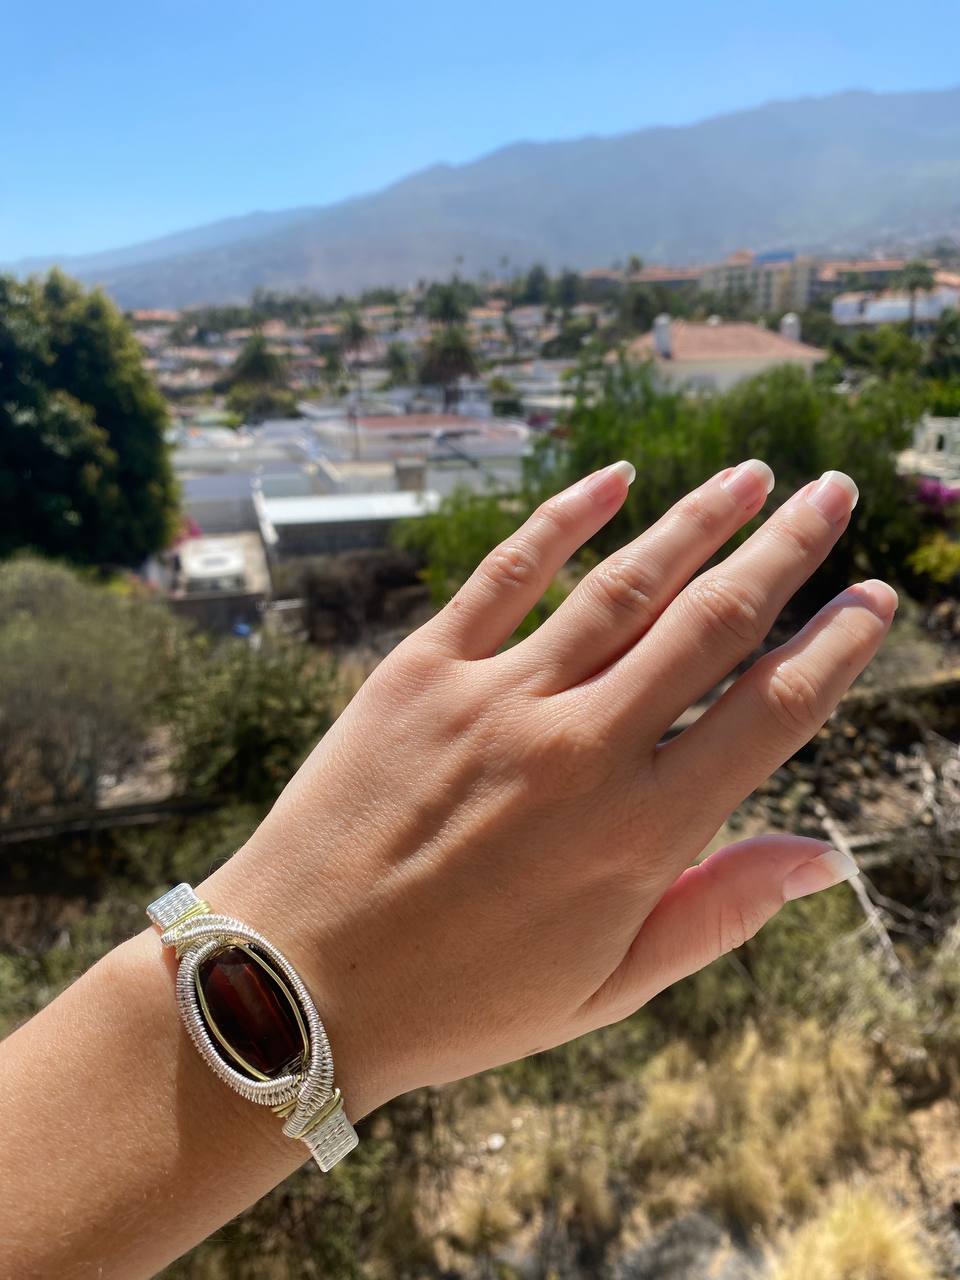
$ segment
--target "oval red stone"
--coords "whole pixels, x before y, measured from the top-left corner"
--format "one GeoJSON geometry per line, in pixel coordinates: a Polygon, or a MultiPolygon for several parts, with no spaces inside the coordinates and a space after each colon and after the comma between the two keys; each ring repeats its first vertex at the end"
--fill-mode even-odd
{"type": "Polygon", "coordinates": [[[243,1069],[245,1064],[263,1077],[273,1078],[300,1065],[306,1048],[295,1009],[285,989],[271,971],[258,962],[251,950],[234,944],[206,959],[199,968],[198,982],[212,1026],[214,1042],[230,1065],[243,1069]]]}

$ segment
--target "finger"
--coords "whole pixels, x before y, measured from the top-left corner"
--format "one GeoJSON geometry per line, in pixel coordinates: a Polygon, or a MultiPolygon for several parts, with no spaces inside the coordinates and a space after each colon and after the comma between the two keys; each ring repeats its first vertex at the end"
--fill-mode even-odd
{"type": "Polygon", "coordinates": [[[833,886],[859,874],[853,858],[819,841],[802,837],[766,835],[727,846],[683,873],[665,893],[638,932],[620,966],[591,1000],[592,1012],[609,1022],[631,1013],[668,986],[693,973],[752,938],[787,902],[833,886]]]}
{"type": "Polygon", "coordinates": [[[820,565],[847,524],[858,494],[852,479],[838,472],[827,472],[821,480],[803,488],[719,566],[694,579],[667,608],[655,627],[628,652],[612,674],[625,693],[611,700],[647,735],[657,740],[682,711],[694,703],[759,646],[783,606],[807,577],[820,565]],[[642,720],[638,721],[634,690],[643,690],[642,720]]]}
{"type": "Polygon", "coordinates": [[[430,630],[464,659],[491,656],[509,637],[539,600],[555,575],[572,554],[620,509],[636,470],[629,462],[621,461],[592,474],[542,504],[516,533],[489,553],[453,599],[430,624],[430,630]]]}
{"type": "Polygon", "coordinates": [[[657,750],[657,776],[669,795],[671,788],[701,797],[690,817],[695,822],[694,841],[702,831],[707,837],[738,803],[818,732],[853,681],[873,657],[886,634],[897,606],[897,594],[885,583],[873,580],[851,587],[828,604],[790,642],[764,656],[723,694],[696,723],[657,750]]]}
{"type": "Polygon", "coordinates": [[[604,669],[643,635],[697,569],[761,508],[775,481],[767,463],[753,459],[718,474],[680,501],[642,536],[604,561],[587,575],[555,614],[516,650],[514,658],[531,663],[538,689],[545,693],[573,687],[604,669]]]}

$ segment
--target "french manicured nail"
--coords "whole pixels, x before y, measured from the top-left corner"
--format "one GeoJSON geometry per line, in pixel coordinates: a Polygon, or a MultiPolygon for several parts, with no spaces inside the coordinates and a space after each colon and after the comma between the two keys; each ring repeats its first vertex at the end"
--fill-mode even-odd
{"type": "Polygon", "coordinates": [[[862,602],[883,621],[889,621],[897,610],[899,602],[897,591],[883,580],[871,579],[854,585],[847,591],[858,603],[862,602]]]}
{"type": "Polygon", "coordinates": [[[824,473],[813,489],[806,496],[806,500],[823,514],[826,519],[832,523],[837,523],[845,519],[856,505],[859,497],[859,490],[851,477],[841,471],[831,470],[824,473]]]}
{"type": "Polygon", "coordinates": [[[740,464],[723,479],[721,487],[729,491],[736,500],[751,505],[762,494],[767,495],[772,491],[774,484],[774,475],[770,466],[760,459],[750,459],[740,464]]]}
{"type": "Polygon", "coordinates": [[[859,876],[859,867],[852,857],[844,852],[831,848],[809,861],[800,865],[787,875],[782,884],[783,901],[788,902],[826,889],[859,876]]]}
{"type": "Polygon", "coordinates": [[[581,482],[582,486],[581,492],[585,492],[595,499],[603,500],[612,497],[621,492],[616,480],[620,479],[625,480],[628,486],[632,483],[636,476],[636,469],[629,461],[621,460],[594,473],[581,482]]]}
{"type": "Polygon", "coordinates": [[[636,477],[636,469],[634,465],[626,460],[621,460],[608,467],[609,473],[620,475],[625,479],[628,486],[633,483],[636,477]]]}

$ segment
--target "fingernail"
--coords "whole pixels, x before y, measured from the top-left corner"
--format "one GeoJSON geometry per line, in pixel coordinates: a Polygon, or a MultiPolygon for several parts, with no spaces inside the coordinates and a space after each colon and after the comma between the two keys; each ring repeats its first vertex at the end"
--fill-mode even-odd
{"type": "Polygon", "coordinates": [[[856,505],[859,497],[859,491],[854,481],[845,473],[833,469],[825,472],[815,486],[807,495],[807,501],[816,508],[833,524],[845,519],[856,505]]]}
{"type": "Polygon", "coordinates": [[[625,479],[628,486],[633,483],[636,477],[636,469],[634,465],[626,460],[621,460],[609,466],[608,470],[610,473],[620,475],[625,479]]]}
{"type": "Polygon", "coordinates": [[[770,466],[760,459],[750,459],[738,465],[722,482],[721,487],[729,491],[740,502],[751,504],[760,496],[761,490],[765,496],[770,493],[774,485],[774,475],[770,466]]]}
{"type": "Polygon", "coordinates": [[[854,878],[860,873],[858,865],[850,855],[842,851],[830,848],[811,860],[802,864],[787,875],[782,884],[783,901],[787,902],[813,894],[854,878]]]}
{"type": "Polygon", "coordinates": [[[872,579],[854,585],[848,589],[848,594],[854,597],[858,603],[862,602],[883,621],[889,621],[897,610],[899,602],[897,592],[888,584],[882,580],[872,579]]]}
{"type": "Polygon", "coordinates": [[[615,497],[622,497],[619,480],[625,480],[628,486],[632,483],[636,475],[636,469],[629,461],[621,460],[602,469],[585,478],[575,489],[587,494],[596,500],[603,501],[609,498],[611,502],[615,497]]]}

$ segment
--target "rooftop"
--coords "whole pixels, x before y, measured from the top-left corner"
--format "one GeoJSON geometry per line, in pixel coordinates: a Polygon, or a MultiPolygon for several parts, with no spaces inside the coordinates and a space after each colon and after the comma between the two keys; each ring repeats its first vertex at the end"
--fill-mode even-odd
{"type": "Polygon", "coordinates": [[[357,522],[386,521],[420,516],[437,509],[440,495],[430,490],[421,493],[408,491],[271,498],[265,497],[261,499],[263,513],[270,524],[276,526],[330,524],[357,522]]]}
{"type": "MultiPolygon", "coordinates": [[[[766,360],[771,362],[818,361],[827,359],[827,352],[811,345],[790,340],[776,332],[757,325],[743,322],[718,323],[675,320],[671,325],[671,359],[673,363],[756,360],[766,360]]],[[[627,346],[627,355],[637,359],[658,358],[653,335],[650,331],[627,346]]]]}

